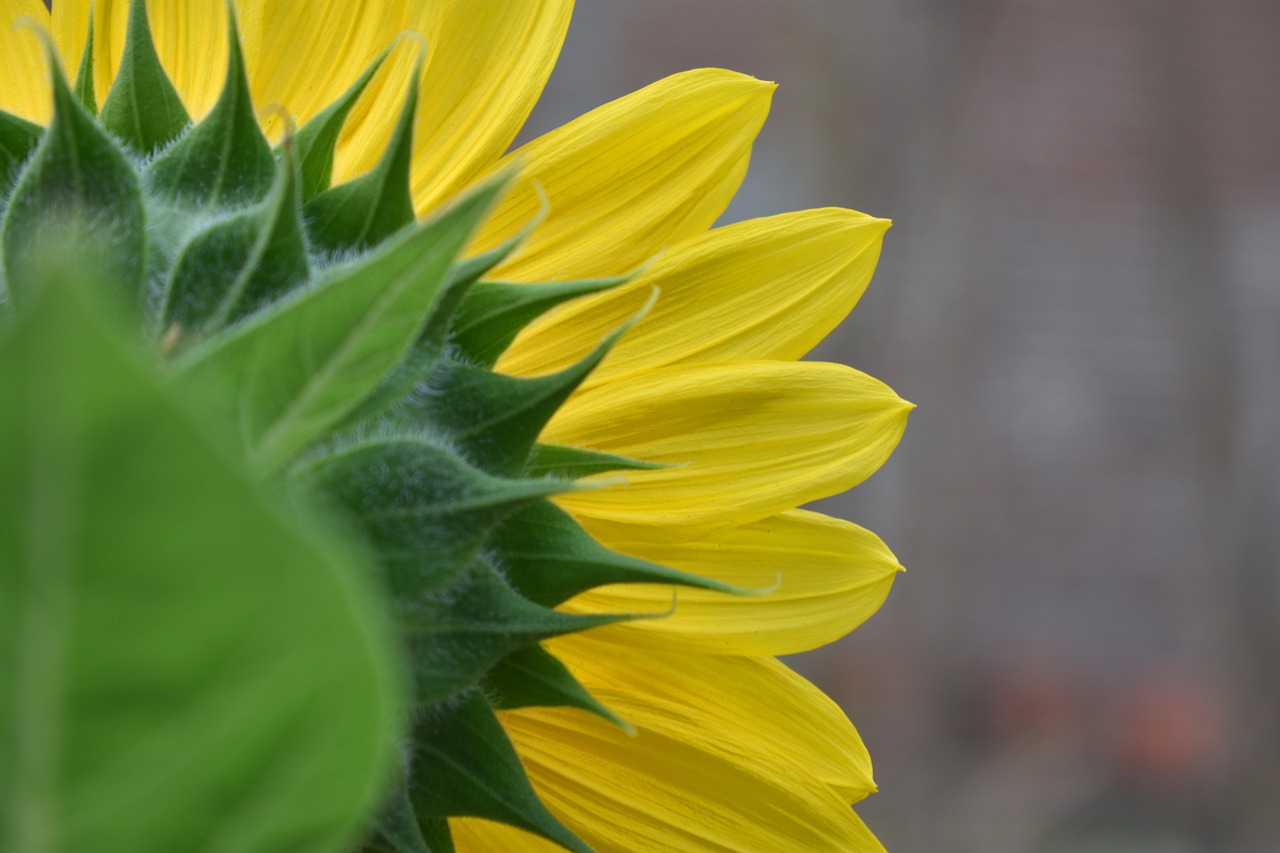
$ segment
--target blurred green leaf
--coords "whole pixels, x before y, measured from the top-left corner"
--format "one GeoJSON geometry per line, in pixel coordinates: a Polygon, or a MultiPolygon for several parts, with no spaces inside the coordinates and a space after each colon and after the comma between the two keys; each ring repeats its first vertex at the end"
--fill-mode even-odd
{"type": "Polygon", "coordinates": [[[389,782],[394,737],[402,702],[393,641],[359,564],[343,542],[290,514],[253,484],[88,305],[88,298],[62,280],[48,282],[0,349],[0,760],[0,850],[56,853],[139,853],[143,851],[335,851],[349,849],[389,782]]]}

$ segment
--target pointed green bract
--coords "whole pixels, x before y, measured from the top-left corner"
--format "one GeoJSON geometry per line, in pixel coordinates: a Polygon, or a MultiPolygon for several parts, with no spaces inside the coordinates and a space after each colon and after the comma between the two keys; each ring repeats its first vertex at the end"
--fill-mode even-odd
{"type": "Polygon", "coordinates": [[[418,814],[425,817],[474,816],[511,824],[553,841],[576,853],[591,853],[590,849],[561,824],[539,801],[526,777],[515,752],[491,709],[480,694],[472,693],[467,699],[424,715],[415,727],[415,765],[419,771],[411,785],[410,794],[418,814]]]}
{"type": "MultiPolygon", "coordinates": [[[[162,67],[153,42],[147,15],[146,0],[131,0],[126,40],[121,63],[100,114],[103,125],[136,152],[148,156],[175,139],[191,121],[182,101],[162,67]]],[[[82,101],[86,92],[92,96],[92,73],[85,74],[82,65],[83,82],[77,77],[82,101]]],[[[92,62],[92,30],[86,56],[92,62]]]]}
{"type": "Polygon", "coordinates": [[[589,589],[615,583],[654,583],[679,585],[737,594],[744,591],[722,583],[677,571],[607,549],[596,541],[564,511],[547,502],[539,502],[520,509],[510,515],[490,536],[488,546],[502,556],[503,575],[522,596],[543,606],[554,607],[589,589]]]}
{"type": "Polygon", "coordinates": [[[413,155],[413,130],[418,98],[421,63],[420,59],[415,67],[404,106],[388,146],[381,160],[368,174],[347,183],[322,192],[307,204],[306,212],[314,245],[317,249],[336,254],[353,250],[360,251],[375,247],[414,220],[414,210],[410,181],[410,172],[413,155]]]}
{"type": "Polygon", "coordinates": [[[390,53],[390,48],[379,55],[370,66],[340,99],[315,116],[297,131],[295,142],[300,168],[302,201],[308,202],[330,188],[335,151],[340,133],[347,117],[367,87],[370,81],[390,53]]]}
{"type": "Polygon", "coordinates": [[[413,608],[444,590],[470,565],[487,533],[505,517],[529,502],[574,488],[571,484],[552,481],[503,479],[485,474],[445,447],[419,437],[387,437],[361,441],[327,452],[295,474],[338,506],[343,507],[379,555],[389,589],[404,608],[413,608]]]}
{"type": "Polygon", "coordinates": [[[433,599],[410,602],[399,601],[401,625],[411,663],[413,700],[421,707],[439,704],[478,684],[493,666],[512,653],[546,639],[637,618],[631,614],[574,615],[543,607],[524,598],[487,562],[477,559],[466,573],[433,599]]]}
{"type": "Polygon", "coordinates": [[[260,206],[219,221],[197,234],[188,241],[175,263],[166,288],[162,324],[165,329],[175,328],[183,341],[190,341],[249,315],[284,296],[311,278],[306,235],[301,217],[295,166],[287,146],[272,191],[260,206]]]}
{"type": "Polygon", "coordinates": [[[57,852],[203,849],[215,836],[226,850],[345,850],[357,836],[388,772],[400,702],[395,649],[386,621],[374,608],[371,585],[349,546],[281,506],[257,486],[171,395],[97,303],[109,287],[84,271],[70,269],[41,287],[0,350],[0,503],[20,510],[0,513],[0,794],[0,850],[57,852]]]}
{"type": "Polygon", "coordinates": [[[560,661],[540,645],[531,645],[515,652],[503,659],[490,670],[484,681],[484,691],[496,710],[509,710],[527,707],[574,707],[600,717],[633,735],[635,729],[592,696],[560,661]]]}
{"type": "Polygon", "coordinates": [[[446,348],[455,336],[453,330],[459,306],[479,278],[503,260],[516,248],[523,237],[523,233],[493,249],[474,257],[457,260],[449,271],[440,298],[410,351],[373,394],[366,398],[350,417],[354,421],[374,417],[403,402],[427,381],[443,358],[446,348]]]}
{"type": "Polygon", "coordinates": [[[119,292],[118,297],[125,305],[135,305],[141,300],[146,242],[145,217],[138,177],[128,159],[82,106],[67,85],[49,45],[54,107],[53,119],[8,202],[0,232],[0,268],[11,297],[20,304],[34,285],[48,277],[50,265],[62,265],[69,254],[119,292]]]}
{"type": "Polygon", "coordinates": [[[207,117],[160,155],[149,167],[150,186],[163,198],[183,205],[208,209],[237,207],[259,201],[266,196],[274,182],[275,162],[270,146],[259,126],[252,101],[233,10],[228,2],[228,24],[230,31],[227,74],[220,97],[207,117]]]}
{"type": "Polygon", "coordinates": [[[631,276],[604,279],[544,284],[517,284],[502,282],[481,282],[471,289],[459,310],[454,329],[456,344],[464,357],[481,364],[492,366],[510,345],[520,331],[533,320],[555,307],[571,300],[611,289],[626,283],[631,276]]]}
{"type": "Polygon", "coordinates": [[[232,414],[251,458],[271,466],[310,443],[339,422],[394,369],[412,345],[432,307],[452,262],[504,184],[492,181],[477,188],[430,221],[407,231],[362,265],[342,271],[295,298],[281,302],[189,354],[178,367],[184,381],[194,382],[209,405],[232,414]]]}
{"type": "Polygon", "coordinates": [[[408,788],[408,774],[406,768],[401,767],[399,775],[392,787],[391,793],[374,830],[374,835],[363,848],[362,853],[436,853],[436,849],[428,844],[410,798],[408,788]]]}
{"type": "Polygon", "coordinates": [[[538,443],[534,448],[524,469],[525,476],[534,477],[550,477],[574,480],[596,475],[631,470],[656,470],[669,467],[660,463],[648,463],[613,454],[579,448],[538,443]]]}
{"type": "Polygon", "coordinates": [[[91,115],[98,115],[98,109],[94,81],[94,61],[95,17],[91,8],[89,18],[87,35],[75,81],[74,92],[81,103],[91,115]]]}
{"type": "Polygon", "coordinates": [[[462,363],[449,361],[440,365],[420,393],[397,412],[398,417],[439,429],[472,460],[490,473],[512,477],[522,471],[539,434],[556,411],[585,378],[607,351],[610,341],[582,362],[560,373],[529,379],[507,376],[462,363]]]}
{"type": "Polygon", "coordinates": [[[0,199],[7,197],[12,184],[16,178],[20,169],[38,145],[43,134],[43,128],[31,122],[0,110],[0,199]]]}

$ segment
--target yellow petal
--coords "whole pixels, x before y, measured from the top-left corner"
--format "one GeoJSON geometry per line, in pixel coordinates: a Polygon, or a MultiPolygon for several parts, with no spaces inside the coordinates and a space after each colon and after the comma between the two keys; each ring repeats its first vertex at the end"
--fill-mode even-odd
{"type": "Polygon", "coordinates": [[[437,0],[438,29],[425,33],[433,49],[426,68],[415,144],[414,195],[419,211],[425,211],[462,188],[490,166],[507,150],[537,101],[557,59],[567,31],[573,6],[572,0],[437,0]]]}
{"type": "Polygon", "coordinates": [[[569,304],[526,328],[499,363],[500,370],[525,376],[561,369],[590,353],[604,336],[639,311],[656,287],[660,295],[653,310],[615,346],[612,352],[588,379],[587,387],[661,365],[695,361],[717,361],[743,358],[797,360],[826,336],[855,305],[872,277],[889,222],[847,210],[823,209],[781,215],[723,227],[691,239],[658,260],[651,269],[626,286],[569,304]]]}
{"type": "Polygon", "coordinates": [[[543,432],[546,442],[590,448],[674,466],[660,470],[628,472],[626,485],[565,495],[558,501],[573,513],[597,520],[592,529],[613,539],[644,541],[684,541],[721,529],[746,524],[854,486],[875,471],[897,445],[911,407],[883,383],[850,368],[835,364],[747,361],[658,368],[619,382],[604,384],[571,398],[543,432]]]}
{"type": "Polygon", "coordinates": [[[51,110],[51,97],[48,67],[40,42],[31,32],[23,30],[17,23],[25,18],[44,28],[49,28],[49,13],[39,0],[6,0],[0,8],[0,109],[39,123],[47,123],[51,110]]]}
{"type": "Polygon", "coordinates": [[[747,850],[877,851],[881,849],[858,819],[842,795],[796,763],[763,746],[759,738],[743,740],[723,724],[730,718],[670,720],[670,726],[660,725],[665,713],[657,708],[645,717],[657,727],[651,730],[637,719],[638,734],[632,737],[594,717],[567,709],[529,709],[501,715],[537,791],[549,808],[596,850],[641,853],[747,850]],[[666,731],[697,732],[690,740],[666,731]]]}
{"type": "Polygon", "coordinates": [[[807,774],[838,791],[847,802],[856,802],[875,790],[869,753],[843,711],[817,688],[773,658],[701,655],[687,650],[660,651],[633,645],[629,634],[603,628],[588,635],[575,635],[547,643],[595,697],[638,728],[689,744],[710,754],[741,761],[746,753],[762,756],[770,762],[794,765],[798,774],[807,774]]]}
{"type": "Polygon", "coordinates": [[[599,108],[525,146],[509,156],[520,164],[520,175],[477,239],[477,248],[490,248],[515,235],[541,211],[540,187],[549,201],[549,215],[522,247],[520,254],[498,269],[497,274],[515,280],[567,279],[626,273],[649,260],[662,249],[708,228],[725,208],[745,175],[751,145],[767,114],[774,85],[723,70],[706,69],[681,73],[599,108]]]}
{"type": "MultiPolygon", "coordinates": [[[[413,191],[420,212],[432,207],[489,168],[509,146],[543,89],[563,42],[572,9],[572,0],[531,0],[515,4],[507,0],[401,0],[370,5],[337,0],[303,4],[256,0],[242,0],[246,21],[245,42],[257,104],[282,103],[301,124],[336,100],[378,55],[407,31],[421,35],[426,43],[423,83],[416,122],[413,191]]],[[[348,117],[335,158],[334,181],[345,181],[371,168],[382,155],[403,102],[418,50],[412,41],[400,45],[348,117]]]]}
{"type": "Polygon", "coordinates": [[[451,818],[449,824],[457,853],[564,853],[564,848],[543,838],[510,826],[475,818],[451,818]]]}
{"type": "MultiPolygon", "coordinates": [[[[773,591],[759,596],[737,596],[685,588],[677,589],[675,611],[671,616],[621,625],[608,629],[636,644],[667,650],[693,650],[714,654],[775,655],[799,653],[834,642],[861,624],[882,605],[901,566],[877,535],[848,522],[803,510],[792,510],[758,522],[684,543],[621,542],[601,535],[608,547],[677,569],[749,589],[773,591]]],[[[673,600],[670,587],[647,585],[616,585],[585,593],[566,605],[575,612],[661,612],[673,600]]],[[[590,531],[590,519],[582,519],[590,531]]]]}

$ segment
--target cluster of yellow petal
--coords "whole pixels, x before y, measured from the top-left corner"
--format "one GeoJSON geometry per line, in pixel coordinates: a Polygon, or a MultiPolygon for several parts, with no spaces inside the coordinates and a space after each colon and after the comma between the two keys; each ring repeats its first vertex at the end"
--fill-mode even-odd
{"type": "MultiPolygon", "coordinates": [[[[406,30],[425,40],[401,40],[343,131],[335,178],[348,179],[373,165],[389,135],[417,49],[427,50],[412,183],[420,211],[515,158],[521,175],[476,242],[483,249],[517,233],[549,199],[548,217],[498,273],[515,281],[619,275],[658,258],[627,286],[562,307],[525,330],[498,366],[509,373],[537,376],[580,358],[659,290],[656,307],[616,348],[543,434],[546,441],[595,448],[672,466],[629,475],[626,486],[568,496],[561,502],[597,539],[618,550],[765,593],[748,598],[682,590],[674,615],[559,639],[552,647],[591,691],[637,728],[633,737],[581,712],[561,709],[508,711],[502,718],[541,796],[565,823],[599,850],[880,850],[849,805],[873,790],[869,757],[845,715],[825,696],[771,657],[830,643],[860,623],[881,604],[900,566],[880,540],[858,526],[796,508],[861,482],[883,463],[901,436],[910,407],[883,384],[847,367],[798,361],[854,307],[872,275],[888,222],[846,210],[813,210],[711,229],[744,177],[753,141],[767,114],[773,85],[717,69],[679,74],[609,104],[503,157],[542,90],[567,31],[571,0],[237,0],[250,79],[258,107],[280,103],[301,123],[332,101],[406,30]]],[[[160,57],[194,117],[206,112],[220,88],[226,53],[223,0],[153,0],[149,5],[160,57]]],[[[51,16],[37,0],[8,0],[0,14],[0,107],[40,121],[47,115],[47,88],[36,42],[14,33],[14,19],[26,15],[51,30],[67,67],[75,69],[87,32],[89,0],[57,0],[51,16]]],[[[126,0],[96,0],[95,87],[103,98],[123,51],[126,0]]],[[[470,851],[551,850],[552,845],[506,827],[464,819],[453,823],[459,849],[470,851]]],[[[670,604],[670,591],[620,585],[582,595],[571,609],[652,612],[670,604]]]]}

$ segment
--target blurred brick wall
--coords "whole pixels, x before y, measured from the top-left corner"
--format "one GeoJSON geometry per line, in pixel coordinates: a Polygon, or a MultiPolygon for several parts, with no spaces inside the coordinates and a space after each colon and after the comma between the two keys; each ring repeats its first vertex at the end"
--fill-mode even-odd
{"type": "Polygon", "coordinates": [[[891,849],[967,851],[1094,850],[1123,835],[1130,851],[1242,850],[1277,829],[1260,815],[1277,782],[1246,759],[1275,747],[1265,723],[1280,707],[1264,679],[1280,642],[1266,627],[1277,575],[1275,435],[1280,418],[1280,99],[1280,3],[1263,0],[604,0],[580,4],[564,57],[530,134],[680,69],[719,64],[780,82],[775,107],[730,220],[831,203],[894,217],[878,277],[853,318],[816,355],[865,368],[920,404],[897,455],[876,478],[824,507],[880,531],[909,568],[880,615],[834,649],[799,663],[845,704],[871,745],[883,790],[862,809],[891,849]]]}

